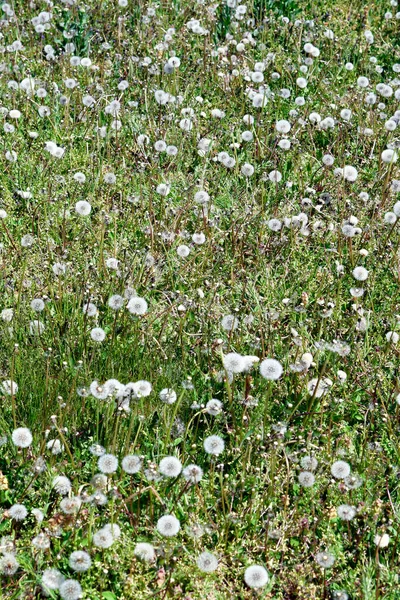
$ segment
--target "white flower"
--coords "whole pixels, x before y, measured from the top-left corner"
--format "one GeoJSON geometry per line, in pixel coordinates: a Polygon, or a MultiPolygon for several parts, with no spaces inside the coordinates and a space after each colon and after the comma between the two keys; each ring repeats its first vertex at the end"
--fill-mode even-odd
{"type": "Polygon", "coordinates": [[[223,452],[225,447],[224,440],[219,436],[215,435],[211,435],[205,439],[203,444],[205,452],[212,455],[217,456],[223,452]]]}
{"type": "Polygon", "coordinates": [[[16,447],[26,448],[30,446],[33,440],[32,434],[28,428],[21,427],[14,430],[11,437],[13,442],[16,447]]]}
{"type": "Polygon", "coordinates": [[[357,178],[358,177],[358,173],[354,166],[346,165],[343,169],[342,173],[344,178],[345,179],[350,182],[354,182],[357,178]]]}
{"type": "Polygon", "coordinates": [[[280,362],[274,359],[266,358],[261,363],[259,369],[260,369],[260,373],[265,379],[272,380],[276,380],[280,378],[283,372],[283,368],[280,362]]]}
{"type": "Polygon", "coordinates": [[[166,537],[171,537],[176,536],[180,529],[180,523],[178,519],[172,515],[165,515],[159,519],[158,519],[156,527],[160,534],[166,537]]]}
{"type": "Polygon", "coordinates": [[[134,296],[136,297],[131,297],[128,303],[127,307],[128,311],[132,314],[139,315],[143,315],[147,312],[148,306],[147,302],[144,298],[138,297],[134,296]]]}
{"type": "Polygon", "coordinates": [[[232,373],[240,373],[244,371],[246,367],[246,362],[243,356],[237,353],[232,352],[227,354],[223,358],[223,365],[226,370],[232,373]]]}
{"type": "Polygon", "coordinates": [[[333,476],[337,479],[344,479],[350,475],[351,470],[350,465],[346,462],[342,460],[341,460],[334,462],[331,467],[331,472],[333,476]]]}
{"type": "Polygon", "coordinates": [[[365,281],[368,277],[369,274],[368,270],[361,266],[355,267],[352,273],[354,278],[359,281],[365,281]]]}
{"type": "Polygon", "coordinates": [[[142,560],[149,562],[155,561],[156,556],[154,547],[150,543],[141,542],[136,544],[134,551],[135,556],[136,556],[142,560]]]}
{"type": "Polygon", "coordinates": [[[252,565],[245,570],[244,577],[245,583],[251,588],[255,588],[255,589],[264,587],[269,581],[269,576],[267,570],[263,566],[259,565],[252,565]]]}
{"type": "Polygon", "coordinates": [[[397,344],[399,340],[399,335],[397,332],[393,331],[390,331],[386,333],[386,337],[385,335],[387,341],[393,343],[393,344],[397,344]]]}
{"type": "Polygon", "coordinates": [[[375,545],[379,547],[380,548],[384,548],[388,546],[390,541],[390,536],[386,533],[382,533],[384,534],[379,534],[375,535],[374,540],[375,545]]]}
{"type": "Polygon", "coordinates": [[[217,557],[208,551],[203,551],[199,556],[196,561],[198,568],[202,571],[207,573],[212,572],[216,570],[218,566],[218,561],[217,557]]]}
{"type": "Polygon", "coordinates": [[[78,201],[75,206],[75,209],[78,214],[82,216],[86,216],[90,214],[91,210],[91,206],[89,202],[82,200],[83,201],[78,201]]]}
{"type": "Polygon", "coordinates": [[[7,395],[15,395],[18,391],[18,386],[16,382],[9,380],[4,380],[0,385],[0,391],[3,393],[7,395]]]}
{"type": "Polygon", "coordinates": [[[104,341],[106,335],[105,331],[101,328],[100,327],[96,327],[91,330],[90,335],[93,341],[100,342],[104,341]]]}
{"type": "Polygon", "coordinates": [[[181,473],[182,469],[182,465],[181,461],[177,458],[173,456],[169,456],[162,459],[159,464],[159,469],[162,474],[167,477],[175,478],[181,473]]]}
{"type": "Polygon", "coordinates": [[[396,151],[391,149],[386,149],[381,153],[381,158],[384,163],[393,163],[397,162],[398,158],[398,155],[396,151]]]}

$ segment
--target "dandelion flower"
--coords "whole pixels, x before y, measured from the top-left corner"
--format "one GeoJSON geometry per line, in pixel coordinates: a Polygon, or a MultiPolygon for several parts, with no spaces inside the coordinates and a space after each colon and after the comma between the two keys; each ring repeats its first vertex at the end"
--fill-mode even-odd
{"type": "Polygon", "coordinates": [[[168,388],[164,388],[159,394],[159,397],[161,401],[167,404],[172,404],[176,401],[177,397],[177,396],[176,392],[172,389],[168,388]]]}
{"type": "Polygon", "coordinates": [[[354,278],[358,281],[365,281],[368,277],[369,273],[368,270],[361,266],[357,266],[359,267],[355,267],[352,273],[354,278]]]}
{"type": "Polygon", "coordinates": [[[218,566],[218,560],[216,556],[208,551],[204,551],[198,556],[196,563],[198,568],[202,571],[207,573],[212,572],[216,570],[218,566]]]}
{"type": "Polygon", "coordinates": [[[315,481],[315,477],[313,473],[309,471],[304,471],[299,474],[298,479],[300,485],[306,488],[311,487],[314,485],[315,481]]]}
{"type": "Polygon", "coordinates": [[[163,515],[157,522],[157,529],[162,536],[169,537],[176,536],[180,529],[180,523],[178,519],[172,515],[163,515]]]}
{"type": "Polygon", "coordinates": [[[50,568],[44,570],[42,574],[41,581],[43,587],[47,590],[57,590],[63,582],[65,578],[58,569],[50,568]]]}
{"type": "Polygon", "coordinates": [[[30,446],[33,440],[32,434],[28,428],[21,427],[14,430],[12,434],[11,438],[15,446],[23,448],[26,448],[30,446]]]}
{"type": "Polygon", "coordinates": [[[125,472],[129,474],[133,474],[137,473],[141,470],[142,466],[142,460],[140,456],[136,455],[128,455],[123,458],[123,459],[121,464],[122,468],[125,472]]]}
{"type": "Polygon", "coordinates": [[[318,565],[325,569],[328,568],[332,567],[335,561],[335,556],[328,552],[320,552],[316,555],[315,559],[318,565]]]}
{"type": "Polygon", "coordinates": [[[134,551],[135,556],[147,562],[153,562],[156,557],[154,546],[149,543],[141,542],[136,544],[134,551]]]}
{"type": "Polygon", "coordinates": [[[61,495],[67,495],[70,491],[72,487],[70,481],[67,477],[63,476],[58,476],[53,479],[53,483],[52,484],[57,493],[61,495]]]}
{"type": "Polygon", "coordinates": [[[182,464],[180,460],[173,456],[169,456],[162,459],[159,464],[159,470],[164,476],[173,478],[178,476],[181,472],[182,468],[182,464]]]}
{"type": "Polygon", "coordinates": [[[114,541],[113,534],[112,536],[111,532],[103,528],[99,530],[93,535],[93,544],[97,547],[104,549],[111,547],[114,541]]]}
{"type": "Polygon", "coordinates": [[[240,373],[244,371],[246,366],[246,363],[243,356],[237,353],[233,353],[224,354],[223,361],[223,365],[226,370],[232,373],[240,373]]]}
{"type": "Polygon", "coordinates": [[[278,380],[281,376],[283,372],[283,368],[280,362],[274,359],[267,358],[263,360],[260,364],[260,373],[265,379],[270,380],[278,380]]]}
{"type": "Polygon", "coordinates": [[[79,600],[82,594],[82,590],[81,586],[78,581],[71,579],[67,579],[60,585],[59,589],[59,593],[62,599],[63,600],[79,600]]]}
{"type": "Polygon", "coordinates": [[[216,435],[211,435],[204,440],[203,444],[205,452],[210,455],[217,456],[223,452],[225,447],[225,442],[220,436],[216,435]]]}
{"type": "Polygon", "coordinates": [[[185,480],[193,484],[198,483],[201,481],[203,474],[203,470],[199,466],[192,464],[190,464],[183,469],[182,474],[185,480]]]}
{"type": "Polygon", "coordinates": [[[145,299],[140,297],[131,297],[128,303],[127,308],[130,313],[136,315],[143,315],[147,312],[148,306],[148,305],[145,299]]]}
{"type": "Polygon", "coordinates": [[[351,470],[350,465],[346,462],[342,460],[338,460],[340,461],[335,461],[331,466],[331,474],[337,479],[344,479],[350,475],[351,470]]]}
{"type": "Polygon", "coordinates": [[[269,575],[267,571],[263,566],[259,565],[252,565],[245,570],[244,577],[245,582],[248,587],[256,589],[261,588],[267,585],[269,581],[269,575]]]}
{"type": "Polygon", "coordinates": [[[352,520],[355,516],[357,512],[354,506],[352,506],[345,504],[341,504],[343,505],[338,506],[336,510],[338,518],[348,521],[352,520]]]}
{"type": "Polygon", "coordinates": [[[374,540],[375,545],[379,548],[384,548],[388,546],[390,541],[390,536],[386,533],[382,533],[384,534],[379,534],[375,535],[374,540]]]}
{"type": "Polygon", "coordinates": [[[14,575],[17,571],[19,567],[19,563],[13,553],[6,552],[0,558],[0,571],[3,575],[10,576],[14,575]]]}
{"type": "Polygon", "coordinates": [[[106,335],[105,331],[101,328],[100,327],[96,327],[91,330],[90,335],[93,341],[97,342],[101,342],[105,340],[106,335]]]}
{"type": "Polygon", "coordinates": [[[87,216],[90,214],[91,210],[91,205],[89,202],[82,200],[83,201],[78,201],[75,205],[75,211],[81,216],[87,216]]]}
{"type": "Polygon", "coordinates": [[[109,474],[113,473],[117,470],[118,466],[118,461],[117,457],[112,454],[103,454],[98,461],[98,468],[102,473],[109,474]]]}
{"type": "Polygon", "coordinates": [[[13,505],[8,509],[8,513],[10,518],[16,521],[23,521],[26,517],[28,514],[26,507],[22,504],[17,503],[13,505]]]}
{"type": "Polygon", "coordinates": [[[75,551],[70,554],[69,560],[69,565],[72,570],[76,572],[83,572],[87,571],[90,567],[92,563],[91,559],[88,553],[84,551],[75,551]]]}

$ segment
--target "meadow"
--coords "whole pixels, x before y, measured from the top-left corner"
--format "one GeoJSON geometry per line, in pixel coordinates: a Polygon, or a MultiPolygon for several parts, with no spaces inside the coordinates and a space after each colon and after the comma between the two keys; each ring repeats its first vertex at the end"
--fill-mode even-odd
{"type": "Polygon", "coordinates": [[[400,160],[400,7],[396,1],[247,0],[16,0],[0,5],[0,599],[123,600],[400,600],[400,300],[400,160]]]}

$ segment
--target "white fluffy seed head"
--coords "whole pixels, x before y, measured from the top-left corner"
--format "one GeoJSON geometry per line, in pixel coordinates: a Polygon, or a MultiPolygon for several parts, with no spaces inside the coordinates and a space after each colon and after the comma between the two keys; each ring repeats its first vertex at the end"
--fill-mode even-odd
{"type": "Polygon", "coordinates": [[[269,576],[267,570],[263,566],[259,565],[252,565],[245,570],[244,577],[245,582],[248,586],[248,587],[256,589],[264,587],[269,581],[269,576]]]}
{"type": "Polygon", "coordinates": [[[180,529],[180,523],[178,519],[172,515],[163,515],[157,522],[157,529],[160,534],[165,537],[171,537],[176,536],[180,529]]]}

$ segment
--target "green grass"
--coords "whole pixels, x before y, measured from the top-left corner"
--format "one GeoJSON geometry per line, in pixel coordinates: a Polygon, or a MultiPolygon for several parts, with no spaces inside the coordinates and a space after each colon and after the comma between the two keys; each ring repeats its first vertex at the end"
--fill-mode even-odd
{"type": "MultiPolygon", "coordinates": [[[[399,110],[397,71],[400,20],[389,3],[363,4],[249,1],[244,17],[226,3],[128,1],[128,6],[89,0],[85,6],[55,2],[48,30],[36,32],[31,20],[50,7],[15,1],[13,18],[3,10],[0,84],[2,115],[0,150],[0,278],[0,555],[0,599],[43,599],[42,571],[56,567],[66,579],[78,580],[86,600],[205,599],[342,600],[346,598],[368,600],[399,600],[399,574],[399,346],[386,338],[386,333],[399,330],[399,228],[384,221],[400,196],[392,182],[400,179],[397,163],[383,163],[381,156],[387,145],[400,146],[397,130],[389,132],[384,125],[399,110]],[[279,360],[284,370],[278,381],[266,381],[258,367],[233,375],[224,370],[224,355],[231,353],[279,360]],[[114,379],[122,383],[149,381],[153,390],[145,398],[136,393],[122,409],[114,392],[102,400],[90,394],[90,385],[114,379]],[[194,463],[204,471],[201,482],[191,485],[180,475],[173,479],[151,475],[165,456],[178,457],[184,467],[194,463]],[[97,443],[120,460],[117,471],[107,475],[101,497],[93,484],[99,461],[90,448],[97,443]],[[64,513],[52,480],[61,474],[71,479],[71,495],[83,500],[77,515],[64,513]],[[262,84],[251,80],[255,63],[262,62],[269,99],[264,108],[254,107],[249,92],[262,84]],[[110,522],[118,524],[122,533],[107,550],[95,546],[93,534],[110,522]],[[331,465],[344,459],[363,482],[357,489],[331,475],[331,465]],[[269,582],[258,591],[247,586],[243,576],[250,565],[262,565],[269,572],[269,582]],[[309,489],[298,483],[302,457],[316,456],[315,484],[309,489]],[[172,513],[181,521],[178,535],[162,537],[156,527],[159,517],[172,513]],[[93,564],[85,573],[73,572],[68,559],[76,549],[88,552],[93,564]],[[203,573],[195,562],[205,549],[218,556],[218,569],[203,573]],[[218,457],[206,453],[202,442],[210,435],[222,436],[226,447],[218,457]],[[130,476],[120,466],[126,454],[138,454],[143,462],[140,472],[130,476]],[[28,427],[34,439],[22,450],[11,441],[17,427],[28,427]],[[147,563],[134,554],[137,543],[152,543],[157,558],[147,563]],[[145,299],[149,309],[141,316],[126,309],[131,294],[145,299]],[[30,75],[47,96],[29,95],[17,85],[30,75]],[[356,516],[348,522],[337,517],[337,508],[344,503],[356,507],[356,516]],[[91,58],[92,66],[71,66],[67,43],[76,45],[71,55],[91,58]],[[351,240],[343,235],[342,226],[353,215],[360,230],[351,240]],[[334,127],[325,129],[310,122],[311,112],[334,119],[334,127]],[[359,177],[351,184],[333,170],[354,165],[359,177]],[[323,571],[315,557],[326,550],[336,558],[332,567],[323,571]],[[20,566],[7,576],[3,553],[11,550],[20,566]],[[177,155],[156,152],[153,145],[160,140],[177,147],[177,155]],[[323,396],[309,391],[311,380],[331,382],[323,396]],[[176,391],[177,401],[168,406],[158,396],[165,387],[176,391]],[[15,504],[24,504],[29,515],[21,521],[10,518],[15,504]],[[44,147],[51,140],[64,149],[62,158],[53,157],[44,147]],[[239,319],[237,329],[225,331],[221,320],[229,314],[239,319]],[[74,206],[83,199],[91,204],[90,216],[79,216],[74,206]],[[357,265],[368,269],[368,280],[357,282],[351,272],[357,265]],[[212,416],[205,405],[213,398],[223,403],[221,413],[212,416]],[[286,136],[276,131],[276,121],[286,118],[292,126],[286,136]],[[49,538],[51,547],[40,550],[33,541],[42,532],[49,538]],[[193,199],[199,189],[210,195],[206,210],[193,199]],[[321,51],[311,63],[303,45],[309,41],[321,51]],[[176,98],[160,106],[154,97],[158,89],[176,98]],[[105,340],[95,343],[90,334],[94,326],[104,329],[105,340]],[[389,534],[389,546],[377,550],[375,535],[389,534]],[[172,55],[182,63],[169,74],[163,67],[172,55]],[[116,293],[125,299],[117,312],[107,302],[116,293]],[[118,130],[108,106],[119,99],[118,130]],[[380,82],[393,87],[388,99],[375,90],[380,82]],[[236,162],[227,168],[217,158],[226,151],[236,162]],[[7,395],[4,380],[18,383],[17,394],[7,395]],[[30,304],[35,298],[44,300],[44,310],[36,313],[30,304]],[[198,152],[204,137],[212,141],[209,153],[198,152]],[[203,33],[192,32],[187,24],[198,18],[203,33]],[[55,439],[63,450],[55,455],[46,444],[55,439]],[[82,309],[92,301],[98,314],[89,317],[82,309]],[[171,184],[167,197],[156,192],[160,183],[171,184]],[[249,162],[255,174],[245,178],[240,169],[249,162]],[[359,76],[369,77],[367,91],[356,85],[359,76]],[[377,103],[368,106],[364,96],[374,90],[377,103]],[[268,178],[274,169],[283,175],[276,185],[268,178]],[[194,232],[206,235],[203,245],[192,242],[194,232]],[[55,263],[66,265],[65,275],[54,275],[55,263]],[[184,132],[179,122],[189,117],[193,128],[184,132]],[[279,218],[282,228],[273,232],[267,223],[279,218]],[[191,248],[185,259],[176,252],[182,244],[191,248]],[[6,50],[17,39],[23,43],[21,51],[6,50]],[[31,330],[34,319],[44,324],[40,334],[31,330]],[[312,362],[298,366],[304,353],[312,354],[312,362]],[[323,164],[326,153],[336,158],[332,167],[323,164]],[[292,143],[287,151],[277,145],[284,137],[292,143]],[[375,43],[368,44],[364,31],[372,30],[375,43]],[[299,76],[308,79],[304,90],[295,83],[299,76]],[[353,111],[349,122],[340,115],[344,108],[353,111]],[[50,107],[49,116],[39,116],[39,106],[50,107]],[[337,341],[349,346],[350,352],[338,352],[337,341]],[[29,233],[34,242],[28,247],[20,240],[29,233]],[[89,94],[96,102],[89,108],[82,101],[89,94]],[[87,177],[81,184],[72,177],[79,171],[87,177]],[[300,215],[303,226],[284,221],[300,215]],[[252,142],[241,139],[245,130],[253,132],[252,142]],[[55,58],[46,58],[47,45],[53,46],[55,58]],[[225,112],[222,118],[211,117],[213,108],[225,112]],[[37,521],[32,510],[41,509],[44,520],[37,521]],[[116,183],[106,183],[107,173],[115,174],[116,183]],[[18,154],[15,163],[6,157],[11,150],[18,154]],[[110,258],[118,260],[117,269],[106,265],[110,258]],[[297,96],[305,96],[305,106],[294,103],[297,96]],[[42,456],[47,468],[34,470],[42,456]],[[77,84],[70,90],[64,81],[73,78],[77,84]],[[349,289],[364,287],[360,298],[349,289]]],[[[70,598],[61,590],[47,592],[51,598],[70,598]]]]}

